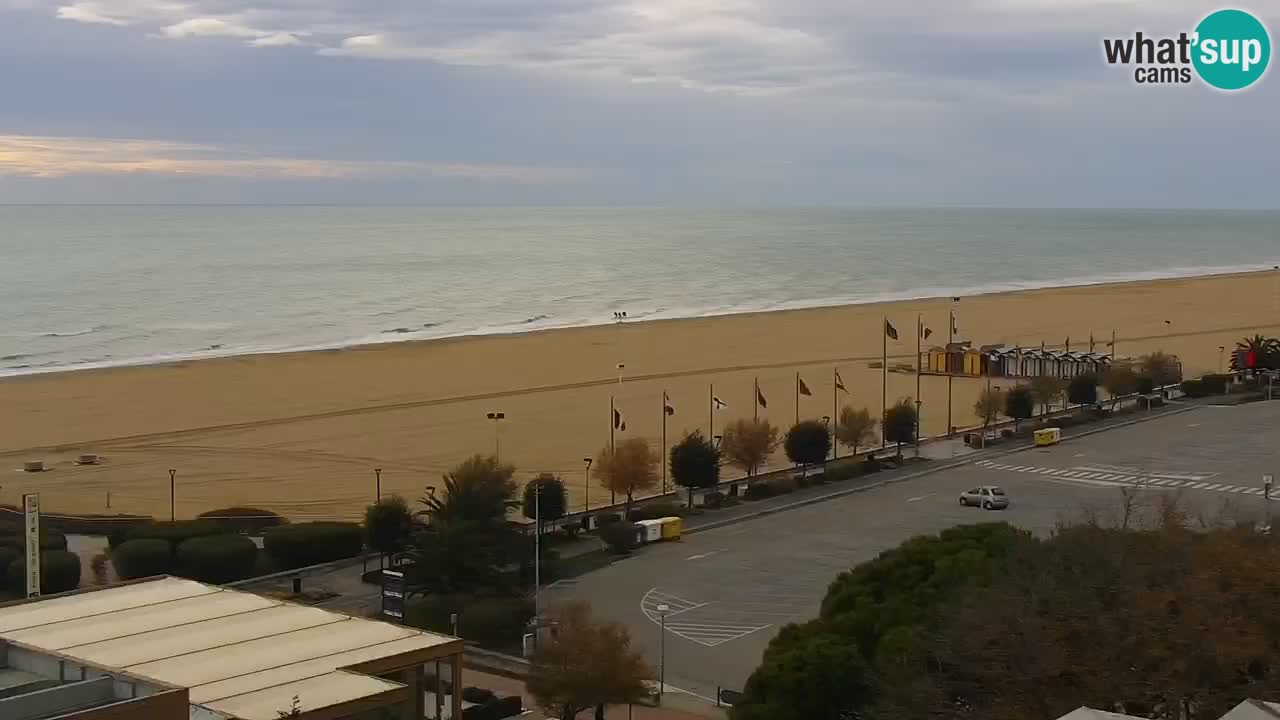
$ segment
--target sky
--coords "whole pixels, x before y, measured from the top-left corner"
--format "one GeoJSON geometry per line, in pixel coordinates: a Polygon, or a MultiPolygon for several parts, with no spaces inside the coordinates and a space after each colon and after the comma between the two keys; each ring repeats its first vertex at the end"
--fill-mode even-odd
{"type": "MultiPolygon", "coordinates": [[[[1277,208],[1279,77],[1275,68],[1247,92],[1222,93],[1200,85],[1138,86],[1130,70],[1104,64],[1102,38],[1185,32],[1220,4],[1194,0],[0,0],[0,203],[309,203],[706,205],[771,204],[1277,208]]],[[[1277,34],[1280,10],[1271,0],[1256,0],[1252,10],[1277,34]]]]}

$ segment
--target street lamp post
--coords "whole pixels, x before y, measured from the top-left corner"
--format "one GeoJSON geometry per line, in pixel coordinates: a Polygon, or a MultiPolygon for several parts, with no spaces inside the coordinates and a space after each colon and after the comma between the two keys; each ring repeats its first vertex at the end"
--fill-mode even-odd
{"type": "Polygon", "coordinates": [[[380,502],[381,492],[381,487],[380,478],[382,470],[381,468],[374,468],[375,475],[376,491],[375,498],[375,502],[380,502]]]}
{"type": "Polygon", "coordinates": [[[1225,346],[1219,346],[1219,358],[1218,371],[1220,374],[1223,372],[1224,366],[1223,360],[1225,351],[1225,346]]]}
{"type": "Polygon", "coordinates": [[[836,439],[832,433],[830,424],[831,422],[831,416],[822,416],[822,419],[827,430],[829,435],[831,435],[832,439],[832,445],[833,451],[836,446],[836,439]]]}
{"type": "Polygon", "coordinates": [[[171,484],[171,522],[176,520],[176,510],[175,489],[176,481],[175,483],[176,469],[169,469],[168,471],[170,476],[171,484]]]}
{"type": "Polygon", "coordinates": [[[585,471],[584,500],[584,511],[590,511],[589,499],[590,477],[590,470],[593,460],[592,458],[588,457],[583,458],[586,467],[585,471]]]}
{"type": "MultiPolygon", "coordinates": [[[[541,482],[535,479],[534,484],[535,508],[535,590],[534,594],[535,608],[535,618],[540,621],[540,606],[539,602],[540,592],[540,538],[541,534],[540,507],[541,482]]],[[[535,646],[537,639],[537,630],[535,626],[535,646]]]]}
{"type": "Polygon", "coordinates": [[[499,429],[499,422],[505,419],[505,413],[501,412],[489,412],[486,417],[494,423],[495,456],[495,461],[500,460],[499,429]]]}
{"type": "Polygon", "coordinates": [[[664,604],[660,604],[656,607],[660,617],[660,672],[658,694],[658,701],[661,705],[665,684],[665,618],[670,609],[668,605],[664,604]]]}

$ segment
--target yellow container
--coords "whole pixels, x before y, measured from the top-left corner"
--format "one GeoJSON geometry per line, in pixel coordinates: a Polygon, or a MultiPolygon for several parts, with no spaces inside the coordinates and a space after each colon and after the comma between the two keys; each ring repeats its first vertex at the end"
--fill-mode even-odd
{"type": "Polygon", "coordinates": [[[662,538],[665,540],[672,540],[681,538],[682,528],[682,519],[678,517],[661,518],[662,528],[662,538]]]}
{"type": "Polygon", "coordinates": [[[1045,428],[1034,432],[1034,441],[1036,446],[1047,446],[1054,445],[1060,442],[1061,436],[1059,428],[1045,428]]]}

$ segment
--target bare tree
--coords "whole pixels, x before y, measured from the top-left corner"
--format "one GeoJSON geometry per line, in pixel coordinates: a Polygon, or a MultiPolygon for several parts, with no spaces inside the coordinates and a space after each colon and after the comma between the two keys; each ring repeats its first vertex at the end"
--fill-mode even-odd
{"type": "Polygon", "coordinates": [[[1138,385],[1138,376],[1130,363],[1122,362],[1113,365],[1105,370],[1101,378],[1103,387],[1111,397],[1112,403],[1112,409],[1114,412],[1120,397],[1136,392],[1138,385]]]}
{"type": "Polygon", "coordinates": [[[589,606],[584,603],[570,603],[552,609],[549,614],[556,632],[549,640],[540,642],[533,658],[526,688],[544,710],[564,720],[570,720],[583,710],[595,707],[597,717],[602,717],[605,705],[634,703],[649,695],[648,683],[656,674],[644,661],[640,652],[631,648],[631,640],[625,627],[618,623],[593,621],[589,606]]]}
{"type": "Polygon", "coordinates": [[[780,442],[778,429],[763,419],[740,419],[729,424],[725,429],[720,450],[730,463],[743,469],[750,475],[755,475],[757,470],[767,463],[768,459],[778,447],[780,442]]]}
{"type": "Polygon", "coordinates": [[[1031,391],[1036,400],[1042,406],[1045,416],[1049,413],[1052,405],[1065,393],[1067,383],[1064,379],[1053,376],[1044,375],[1033,378],[1030,384],[1031,391]]]}
{"type": "Polygon", "coordinates": [[[869,444],[873,441],[873,432],[876,425],[876,421],[865,408],[856,410],[850,406],[845,406],[841,409],[836,429],[836,439],[853,449],[851,450],[856,454],[860,445],[869,444]]]}
{"type": "Polygon", "coordinates": [[[636,437],[624,440],[616,444],[612,451],[607,447],[601,450],[597,459],[599,481],[602,487],[616,493],[626,495],[626,512],[630,511],[635,493],[656,487],[659,482],[660,455],[645,438],[636,437]]]}
{"type": "Polygon", "coordinates": [[[983,390],[974,406],[974,413],[982,418],[984,431],[1003,411],[1005,407],[1005,395],[1003,391],[993,388],[983,390]]]}

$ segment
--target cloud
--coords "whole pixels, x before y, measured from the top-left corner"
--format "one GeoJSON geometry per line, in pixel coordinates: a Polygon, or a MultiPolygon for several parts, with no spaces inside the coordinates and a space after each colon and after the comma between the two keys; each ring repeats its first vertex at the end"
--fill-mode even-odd
{"type": "Polygon", "coordinates": [[[302,45],[303,41],[299,34],[284,32],[278,32],[259,36],[249,42],[250,45],[256,47],[281,47],[302,45]]]}
{"type": "Polygon", "coordinates": [[[120,26],[124,26],[130,23],[126,20],[108,15],[106,10],[97,3],[91,2],[79,2],[72,5],[57,8],[57,18],[91,24],[102,24],[120,26]]]}
{"type": "Polygon", "coordinates": [[[443,163],[404,161],[360,161],[254,155],[203,144],[131,139],[13,135],[0,135],[0,176],[53,179],[82,175],[147,175],[192,176],[253,179],[362,180],[436,178],[495,183],[526,184],[566,182],[585,176],[579,169],[493,164],[443,163]]]}

